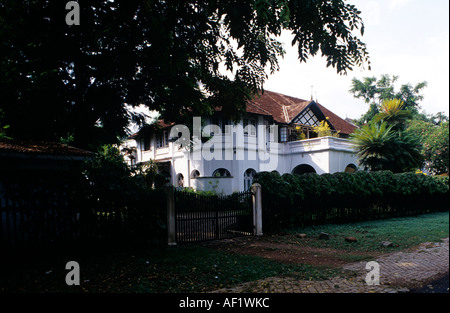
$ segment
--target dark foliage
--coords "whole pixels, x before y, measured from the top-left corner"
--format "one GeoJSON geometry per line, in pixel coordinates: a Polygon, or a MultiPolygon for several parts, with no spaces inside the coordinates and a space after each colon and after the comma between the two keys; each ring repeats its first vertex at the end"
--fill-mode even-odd
{"type": "Polygon", "coordinates": [[[263,172],[257,174],[255,181],[262,185],[263,196],[263,223],[265,232],[279,231],[284,228],[300,227],[311,225],[334,223],[345,223],[394,217],[399,217],[448,210],[449,188],[448,177],[438,177],[412,173],[405,173],[395,174],[389,171],[369,172],[359,171],[354,173],[317,174],[313,173],[298,175],[285,174],[281,176],[273,173],[263,172]]]}
{"type": "Polygon", "coordinates": [[[308,55],[315,55],[320,52],[339,73],[345,73],[353,67],[369,63],[366,47],[352,32],[358,29],[363,33],[363,26],[359,11],[354,6],[341,1],[283,0],[169,1],[154,0],[128,1],[79,0],[80,12],[80,25],[66,25],[65,18],[69,11],[65,9],[66,1],[50,0],[0,1],[0,68],[1,107],[4,111],[4,123],[9,126],[6,135],[19,139],[70,140],[75,146],[92,149],[106,143],[113,143],[125,135],[129,120],[143,122],[143,115],[130,113],[124,105],[136,106],[144,103],[149,109],[159,111],[165,120],[182,123],[192,115],[202,116],[210,114],[216,106],[221,106],[223,114],[237,118],[245,109],[246,102],[254,93],[263,90],[267,67],[272,73],[278,70],[278,59],[284,52],[281,43],[275,40],[283,28],[294,34],[292,44],[298,47],[300,61],[306,61],[308,55]],[[226,69],[230,76],[225,75],[220,65],[226,69]]]}

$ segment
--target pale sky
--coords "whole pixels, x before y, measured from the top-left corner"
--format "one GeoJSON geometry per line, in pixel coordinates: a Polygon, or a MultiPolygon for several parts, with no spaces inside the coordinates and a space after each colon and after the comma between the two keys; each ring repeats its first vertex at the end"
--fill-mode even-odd
{"type": "Polygon", "coordinates": [[[382,74],[397,75],[399,79],[396,85],[398,91],[401,84],[409,83],[413,85],[426,80],[429,85],[423,90],[424,100],[420,103],[422,111],[431,114],[442,112],[449,116],[449,0],[350,0],[346,2],[354,4],[360,11],[365,25],[365,33],[361,40],[366,43],[370,55],[372,71],[364,71],[356,67],[346,75],[339,75],[334,68],[326,68],[326,60],[320,57],[310,58],[308,62],[300,64],[297,58],[297,49],[291,47],[290,43],[292,39],[290,33],[283,34],[279,41],[285,42],[286,55],[280,62],[280,71],[270,76],[265,85],[264,89],[308,100],[311,98],[311,88],[314,99],[341,117],[358,118],[368,110],[368,105],[361,100],[354,98],[349,92],[352,78],[374,77],[379,78],[382,74]]]}

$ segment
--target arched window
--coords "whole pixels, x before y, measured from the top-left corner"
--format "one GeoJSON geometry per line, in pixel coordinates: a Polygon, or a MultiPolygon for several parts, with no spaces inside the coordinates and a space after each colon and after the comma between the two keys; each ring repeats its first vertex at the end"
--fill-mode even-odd
{"type": "Polygon", "coordinates": [[[356,171],[357,171],[357,166],[353,164],[348,164],[345,169],[344,172],[348,173],[352,173],[356,171]]]}
{"type": "Polygon", "coordinates": [[[231,177],[231,173],[226,169],[223,168],[219,168],[214,171],[212,176],[215,177],[231,177]]]}
{"type": "Polygon", "coordinates": [[[179,187],[184,187],[184,177],[180,172],[176,177],[176,186],[179,187]]]}
{"type": "Polygon", "coordinates": [[[256,174],[256,172],[254,169],[248,168],[244,173],[244,190],[249,190],[253,183],[253,180],[256,174]]]}
{"type": "Polygon", "coordinates": [[[200,172],[197,170],[193,170],[191,173],[191,178],[195,178],[194,179],[199,177],[200,176],[200,172]]]}
{"type": "Polygon", "coordinates": [[[302,164],[300,165],[299,165],[293,169],[292,174],[301,175],[301,174],[312,173],[316,173],[315,169],[311,166],[306,164],[302,164]]]}

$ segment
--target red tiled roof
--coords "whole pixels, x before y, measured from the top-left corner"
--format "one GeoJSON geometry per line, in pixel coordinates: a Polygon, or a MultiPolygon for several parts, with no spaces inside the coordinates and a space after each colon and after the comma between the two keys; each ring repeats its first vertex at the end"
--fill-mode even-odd
{"type": "Polygon", "coordinates": [[[161,128],[165,128],[175,125],[175,123],[173,122],[167,123],[163,120],[161,119],[157,121],[156,124],[161,128]]]}
{"type": "Polygon", "coordinates": [[[85,150],[62,144],[52,142],[34,141],[3,140],[0,140],[0,152],[36,154],[58,155],[63,156],[88,156],[92,154],[92,152],[85,150]]]}
{"type": "MultiPolygon", "coordinates": [[[[266,90],[261,94],[256,96],[247,103],[246,112],[260,115],[271,116],[276,123],[288,124],[304,110],[310,105],[316,105],[336,130],[343,134],[351,134],[357,127],[346,121],[313,100],[305,100],[266,90]]],[[[163,120],[159,120],[156,124],[160,128],[164,128],[173,125],[174,123],[166,124],[163,120]]],[[[138,136],[139,132],[132,135],[128,138],[135,138],[138,136]]],[[[217,107],[215,111],[221,111],[221,107],[217,107]]]]}
{"type": "Polygon", "coordinates": [[[343,134],[350,134],[354,132],[357,127],[354,125],[346,121],[327,109],[320,104],[318,102],[317,105],[326,117],[328,117],[328,120],[336,130],[343,134]]]}
{"type": "Polygon", "coordinates": [[[343,134],[351,134],[357,127],[346,121],[327,109],[322,105],[313,101],[309,101],[269,91],[264,91],[263,95],[256,96],[249,103],[247,107],[247,112],[272,116],[277,123],[289,123],[306,108],[311,104],[316,106],[322,111],[325,116],[329,118],[328,120],[336,130],[343,134]]]}
{"type": "Polygon", "coordinates": [[[250,101],[247,103],[246,112],[251,113],[263,115],[270,116],[272,116],[272,114],[268,111],[255,104],[250,101]]]}
{"type": "Polygon", "coordinates": [[[256,96],[249,102],[251,104],[247,106],[247,112],[259,114],[259,110],[265,112],[264,115],[271,115],[277,123],[290,123],[292,119],[300,113],[311,101],[308,101],[277,93],[269,91],[264,91],[264,93],[256,96]]]}

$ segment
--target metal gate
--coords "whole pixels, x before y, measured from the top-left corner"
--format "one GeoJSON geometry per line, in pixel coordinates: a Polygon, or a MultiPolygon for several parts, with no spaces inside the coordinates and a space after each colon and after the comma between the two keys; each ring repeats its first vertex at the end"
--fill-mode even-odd
{"type": "Polygon", "coordinates": [[[190,192],[176,190],[174,193],[175,207],[175,215],[176,243],[187,243],[230,238],[240,236],[253,235],[253,215],[252,192],[248,191],[225,196],[211,195],[202,195],[190,192]]]}

